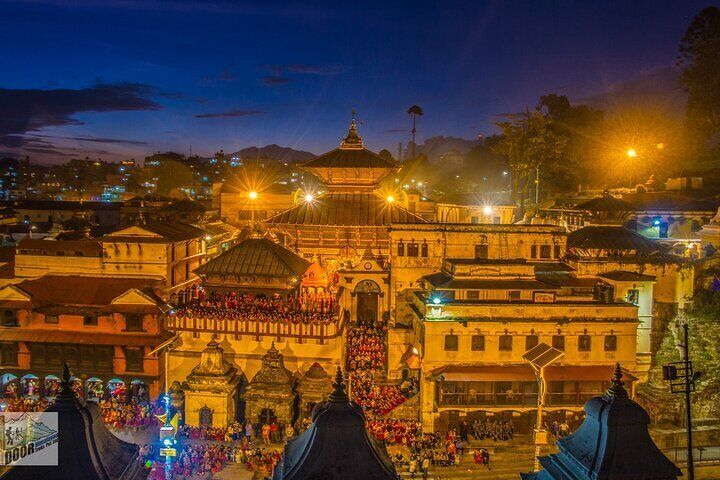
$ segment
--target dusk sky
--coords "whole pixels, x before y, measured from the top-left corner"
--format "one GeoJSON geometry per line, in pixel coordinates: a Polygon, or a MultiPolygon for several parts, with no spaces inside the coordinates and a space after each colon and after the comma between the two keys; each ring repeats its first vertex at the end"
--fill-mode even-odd
{"type": "Polygon", "coordinates": [[[584,99],[673,66],[679,41],[694,15],[713,1],[452,1],[256,2],[120,0],[42,1],[0,1],[0,155],[30,155],[35,161],[58,162],[87,155],[114,160],[168,150],[204,155],[255,145],[277,144],[319,153],[336,147],[347,127],[351,110],[356,108],[361,132],[369,148],[397,150],[397,142],[408,143],[410,122],[405,110],[414,103],[426,111],[419,124],[419,140],[432,135],[474,136],[492,132],[495,116],[536,105],[539,95],[553,92],[584,99]]]}

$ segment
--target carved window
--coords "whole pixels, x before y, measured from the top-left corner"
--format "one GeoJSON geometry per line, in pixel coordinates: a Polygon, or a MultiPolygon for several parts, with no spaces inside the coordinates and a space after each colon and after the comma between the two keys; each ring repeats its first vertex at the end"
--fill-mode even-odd
{"type": "Polygon", "coordinates": [[[591,337],[588,335],[580,335],[578,338],[578,351],[585,352],[587,352],[591,350],[591,337]]]}
{"type": "Polygon", "coordinates": [[[608,335],[604,337],[604,351],[609,352],[613,352],[617,350],[617,336],[615,335],[608,335]]]}
{"type": "Polygon", "coordinates": [[[513,336],[509,335],[505,334],[506,335],[501,335],[499,338],[499,351],[512,351],[513,336]]]}
{"type": "Polygon", "coordinates": [[[452,334],[447,334],[449,335],[445,335],[444,346],[445,351],[458,351],[458,335],[452,334]]]}
{"type": "Polygon", "coordinates": [[[485,339],[484,335],[473,335],[471,338],[471,350],[474,351],[484,351],[485,349],[485,339]]]}

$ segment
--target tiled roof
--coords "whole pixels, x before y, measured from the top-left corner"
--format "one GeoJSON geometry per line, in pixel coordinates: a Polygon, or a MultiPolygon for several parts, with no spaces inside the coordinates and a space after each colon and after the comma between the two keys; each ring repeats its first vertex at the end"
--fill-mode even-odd
{"type": "Polygon", "coordinates": [[[156,222],[143,225],[142,228],[162,236],[168,240],[177,241],[187,240],[201,237],[205,234],[202,229],[193,226],[182,222],[156,222]]]}
{"type": "Polygon", "coordinates": [[[291,251],[266,238],[255,238],[251,237],[236,245],[197,269],[196,273],[207,275],[249,275],[287,277],[292,276],[301,276],[311,263],[291,251]]]}
{"type": "Polygon", "coordinates": [[[48,275],[37,279],[23,281],[15,286],[32,296],[33,306],[40,307],[54,305],[68,305],[109,306],[114,299],[132,289],[139,289],[158,303],[162,302],[152,290],[152,286],[159,282],[155,280],[134,278],[117,278],[105,277],[48,275]]]}
{"type": "Polygon", "coordinates": [[[567,244],[568,248],[615,250],[635,250],[641,252],[652,252],[660,250],[659,244],[653,240],[649,239],[638,233],[627,229],[621,226],[587,226],[573,232],[568,235],[567,244]]]}
{"type": "Polygon", "coordinates": [[[35,343],[64,343],[78,345],[110,345],[133,346],[157,346],[172,336],[168,331],[161,334],[141,334],[121,333],[113,334],[93,332],[78,332],[55,330],[23,329],[12,328],[8,329],[0,329],[0,341],[21,341],[35,343]]]}
{"type": "Polygon", "coordinates": [[[386,159],[365,148],[359,149],[348,149],[338,148],[310,160],[302,165],[303,168],[376,168],[398,169],[401,166],[393,160],[386,159]]]}
{"type": "Polygon", "coordinates": [[[394,203],[389,203],[381,197],[373,193],[331,192],[320,196],[312,202],[303,202],[273,216],[265,221],[270,224],[291,224],[341,226],[388,226],[392,223],[403,223],[424,224],[429,222],[421,217],[394,203]]]}

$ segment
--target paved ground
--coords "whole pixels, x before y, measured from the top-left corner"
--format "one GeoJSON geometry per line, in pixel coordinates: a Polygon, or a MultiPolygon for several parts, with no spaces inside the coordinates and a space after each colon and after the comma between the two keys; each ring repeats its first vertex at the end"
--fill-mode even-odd
{"type": "MultiPolygon", "coordinates": [[[[534,447],[530,436],[520,436],[511,442],[495,442],[472,443],[470,448],[486,447],[491,451],[491,462],[490,469],[475,464],[472,457],[469,453],[464,455],[459,466],[445,467],[431,467],[428,478],[432,480],[469,480],[474,479],[519,480],[519,473],[532,471],[534,464],[534,447]]],[[[126,430],[120,431],[112,430],[116,435],[124,440],[140,444],[154,442],[158,437],[158,428],[134,432],[126,430]]],[[[252,480],[252,474],[244,465],[228,464],[222,471],[211,478],[220,480],[252,480]]],[[[697,466],[696,471],[696,480],[720,480],[720,466],[697,466]]],[[[411,478],[406,466],[398,466],[398,471],[403,479],[411,478]]],[[[389,451],[393,456],[403,448],[396,446],[390,446],[389,451]]],[[[554,451],[554,447],[547,447],[542,453],[546,454],[554,451]]],[[[269,449],[281,449],[283,445],[271,445],[269,449]]],[[[416,479],[421,479],[423,475],[415,475],[416,479]]],[[[683,468],[684,478],[688,477],[683,468]]],[[[192,480],[201,478],[196,476],[192,480]]]]}

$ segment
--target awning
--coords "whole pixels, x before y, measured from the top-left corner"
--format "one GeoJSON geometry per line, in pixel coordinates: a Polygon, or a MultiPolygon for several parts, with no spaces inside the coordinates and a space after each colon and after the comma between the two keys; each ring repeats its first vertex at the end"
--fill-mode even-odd
{"type": "Polygon", "coordinates": [[[63,343],[83,345],[107,345],[130,346],[156,346],[173,335],[169,331],[159,335],[123,334],[109,334],[101,332],[93,333],[71,332],[66,331],[21,329],[12,328],[10,329],[0,329],[0,341],[19,341],[33,343],[63,343]]]}
{"type": "MultiPolygon", "coordinates": [[[[447,365],[436,368],[431,371],[432,375],[443,375],[445,381],[537,381],[533,369],[528,365],[513,365],[509,366],[487,365],[447,365]]],[[[610,381],[614,375],[614,366],[610,365],[604,366],[555,366],[546,367],[545,374],[547,381],[610,381]]],[[[637,381],[636,377],[623,368],[623,379],[627,381],[637,381]]]]}

